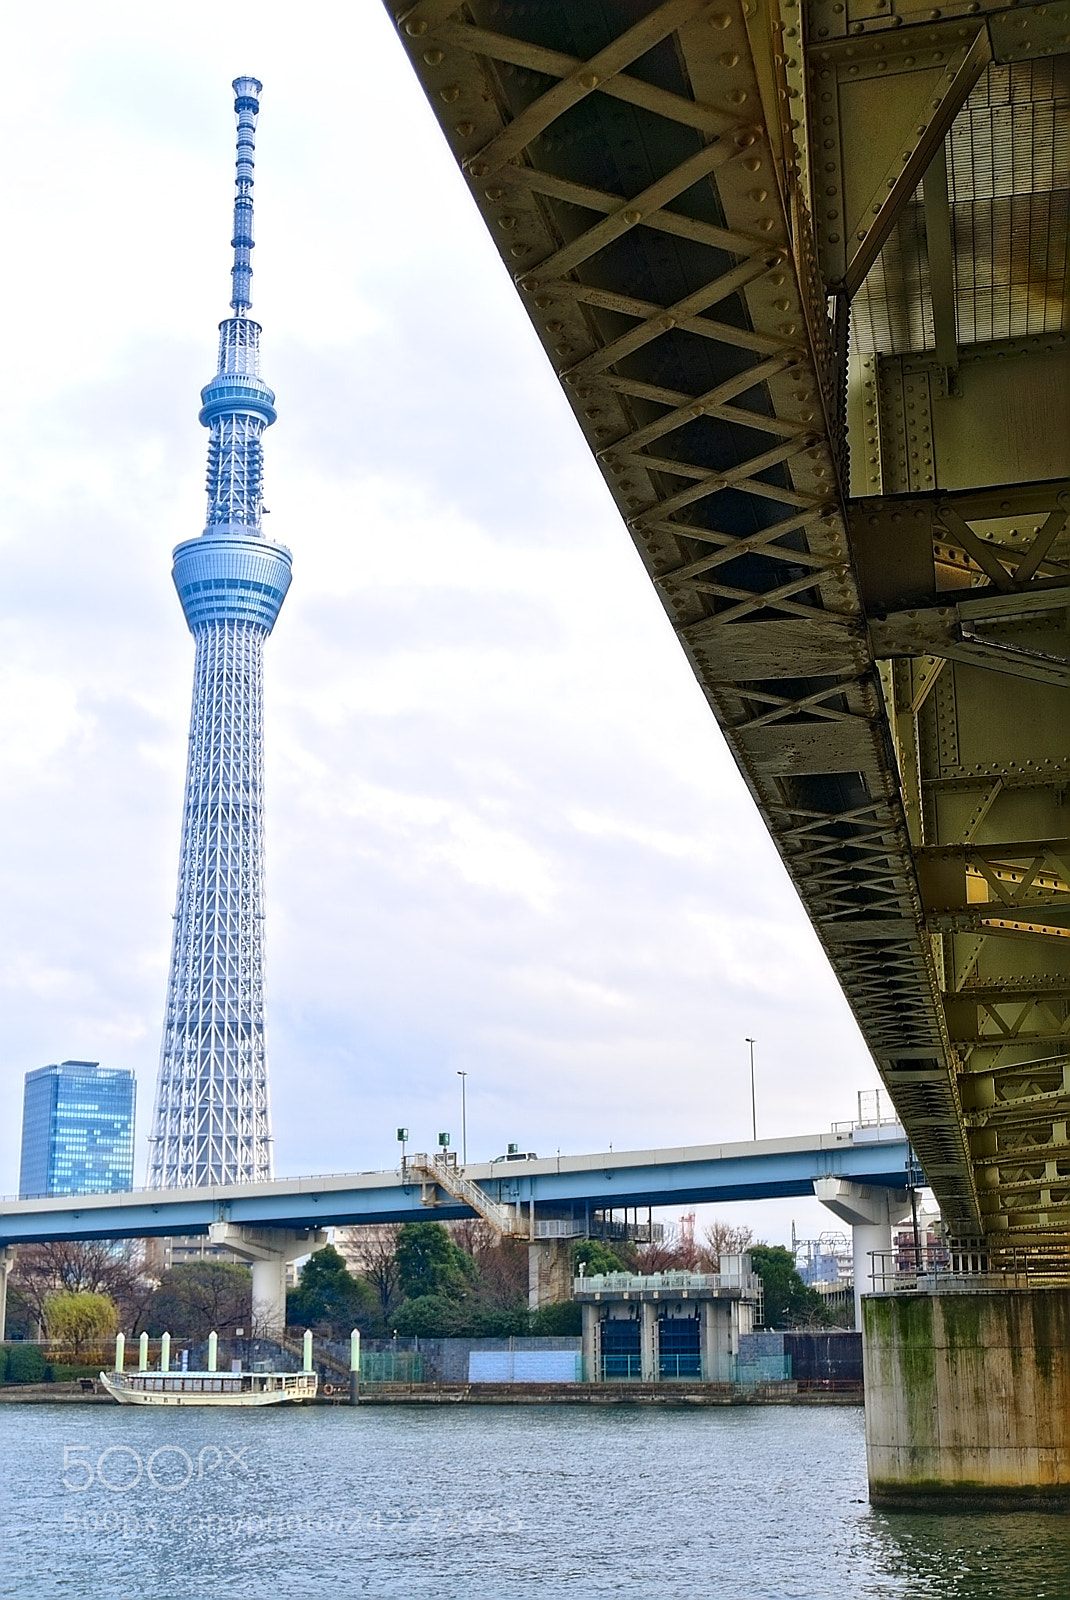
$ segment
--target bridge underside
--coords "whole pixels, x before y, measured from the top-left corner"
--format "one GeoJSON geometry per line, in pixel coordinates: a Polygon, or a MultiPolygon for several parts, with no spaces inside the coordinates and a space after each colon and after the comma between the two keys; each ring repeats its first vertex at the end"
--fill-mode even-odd
{"type": "Polygon", "coordinates": [[[402,40],[656,589],[827,952],[952,1230],[1041,1275],[1070,1274],[1070,637],[1070,440],[1066,314],[1070,5],[956,0],[935,10],[914,0],[467,0],[421,0],[394,10],[402,40]]]}

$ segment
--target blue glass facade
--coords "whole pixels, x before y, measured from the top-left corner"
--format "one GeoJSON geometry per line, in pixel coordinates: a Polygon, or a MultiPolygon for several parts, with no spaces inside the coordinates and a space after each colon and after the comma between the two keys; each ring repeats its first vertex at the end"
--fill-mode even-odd
{"type": "Polygon", "coordinates": [[[67,1061],[28,1072],[25,1080],[19,1198],[121,1191],[133,1188],[133,1155],[136,1090],[134,1075],[128,1070],[102,1068],[95,1062],[67,1061]]]}

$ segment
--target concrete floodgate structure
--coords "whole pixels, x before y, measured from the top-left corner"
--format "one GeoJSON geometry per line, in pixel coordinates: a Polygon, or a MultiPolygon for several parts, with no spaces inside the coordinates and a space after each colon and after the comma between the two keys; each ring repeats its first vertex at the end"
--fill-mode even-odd
{"type": "Polygon", "coordinates": [[[619,1273],[577,1278],[572,1290],[583,1311],[583,1369],[589,1381],[604,1382],[616,1379],[636,1379],[646,1382],[684,1378],[717,1383],[736,1382],[741,1336],[752,1332],[761,1295],[761,1281],[752,1273],[749,1255],[721,1257],[719,1274],[669,1272],[646,1275],[619,1273]]]}
{"type": "Polygon", "coordinates": [[[877,1294],[863,1299],[867,1454],[871,1501],[877,1506],[915,1510],[1040,1509],[1070,1510],[1070,1289],[1064,1287],[1017,1289],[961,1288],[951,1278],[945,1291],[877,1294]]]}

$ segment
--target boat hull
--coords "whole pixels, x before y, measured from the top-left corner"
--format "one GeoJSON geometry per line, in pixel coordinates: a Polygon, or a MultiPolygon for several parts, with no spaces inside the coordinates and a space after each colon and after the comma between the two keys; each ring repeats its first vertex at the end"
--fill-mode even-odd
{"type": "Polygon", "coordinates": [[[176,1374],[162,1379],[155,1375],[128,1377],[100,1372],[100,1380],[106,1392],[121,1404],[161,1407],[196,1406],[256,1407],[301,1403],[315,1398],[318,1382],[316,1374],[243,1374],[239,1386],[230,1376],[176,1374]],[[195,1380],[201,1387],[192,1387],[195,1380]]]}

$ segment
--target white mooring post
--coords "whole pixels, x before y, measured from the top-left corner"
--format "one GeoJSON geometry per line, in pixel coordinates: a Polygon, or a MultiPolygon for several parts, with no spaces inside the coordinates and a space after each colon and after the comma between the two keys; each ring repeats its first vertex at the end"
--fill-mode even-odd
{"type": "Polygon", "coordinates": [[[211,1373],[217,1372],[217,1361],[218,1339],[217,1333],[213,1330],[208,1337],[207,1362],[207,1370],[211,1373]]]}
{"type": "Polygon", "coordinates": [[[139,1339],[138,1372],[146,1372],[148,1369],[148,1349],[149,1341],[147,1332],[142,1332],[139,1339]]]}
{"type": "Polygon", "coordinates": [[[162,1334],[161,1343],[160,1371],[163,1375],[169,1372],[170,1364],[170,1334],[166,1332],[162,1334]]]}
{"type": "Polygon", "coordinates": [[[302,1371],[307,1373],[313,1370],[312,1358],[313,1336],[311,1330],[306,1329],[303,1338],[303,1346],[302,1371]]]}
{"type": "Polygon", "coordinates": [[[125,1349],[125,1335],[120,1331],[116,1333],[115,1344],[114,1372],[118,1374],[122,1374],[124,1369],[125,1349]]]}
{"type": "Polygon", "coordinates": [[[358,1329],[353,1329],[351,1335],[350,1390],[350,1403],[356,1405],[359,1400],[360,1346],[361,1335],[358,1329]]]}

